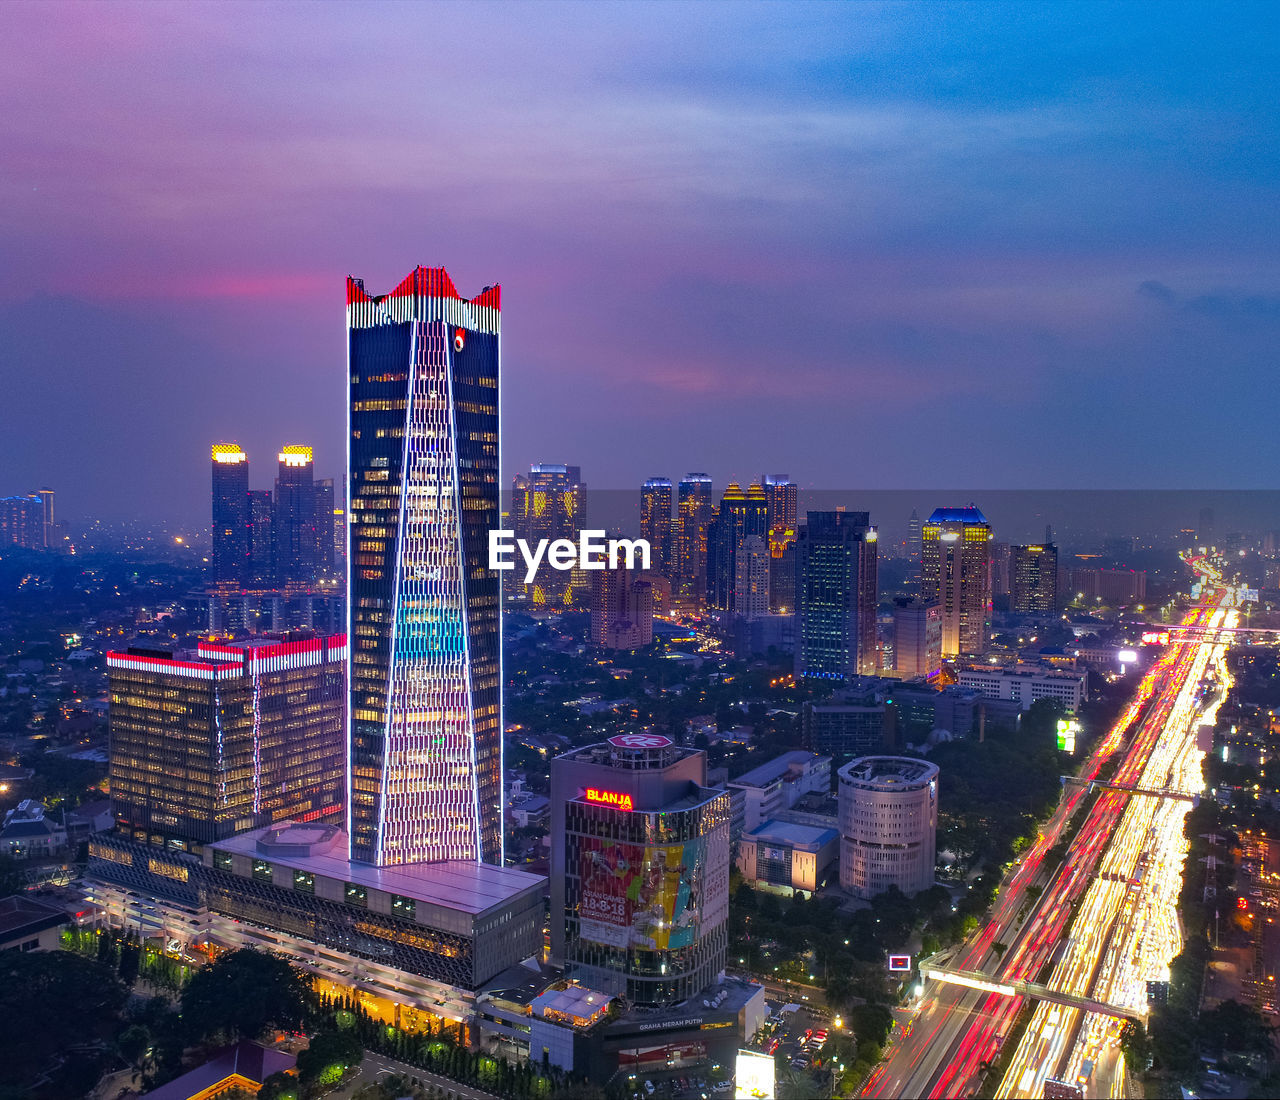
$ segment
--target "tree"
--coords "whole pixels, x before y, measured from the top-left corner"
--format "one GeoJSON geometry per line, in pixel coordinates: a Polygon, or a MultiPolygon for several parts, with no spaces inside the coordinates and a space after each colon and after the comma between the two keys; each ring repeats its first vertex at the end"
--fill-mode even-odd
{"type": "Polygon", "coordinates": [[[122,1057],[132,1065],[136,1067],[140,1065],[145,1054],[152,1044],[152,1036],[150,1030],[144,1025],[135,1023],[125,1028],[117,1038],[116,1043],[122,1057]]]}
{"type": "Polygon", "coordinates": [[[308,983],[297,969],[283,959],[250,949],[241,949],[222,956],[210,966],[198,972],[185,987],[181,996],[182,1015],[191,1036],[198,1041],[221,1037],[231,1040],[256,1039],[269,1027],[299,1029],[312,1006],[314,998],[308,983]]]}
{"type": "Polygon", "coordinates": [[[364,1048],[353,1030],[327,1030],[317,1033],[311,1040],[309,1046],[298,1055],[297,1066],[299,1080],[305,1083],[313,1081],[327,1083],[338,1080],[347,1069],[360,1064],[364,1056],[364,1048]]]}
{"type": "Polygon", "coordinates": [[[298,1100],[299,1092],[297,1079],[292,1075],[282,1072],[277,1072],[269,1076],[264,1080],[258,1093],[258,1100],[298,1100]]]}
{"type": "Polygon", "coordinates": [[[1140,1075],[1144,1073],[1150,1062],[1151,1046],[1145,1027],[1140,1021],[1130,1020],[1122,1028],[1119,1044],[1129,1066],[1134,1073],[1140,1075]]]}
{"type": "MultiPolygon", "coordinates": [[[[0,1033],[0,1063],[4,1066],[6,1083],[19,1083],[44,1066],[71,1043],[108,1039],[114,1032],[128,992],[111,969],[94,960],[68,952],[9,952],[0,953],[0,1018],[5,1021],[0,1033]]],[[[65,1063],[61,1071],[63,1078],[51,1085],[51,1094],[80,1095],[79,1078],[95,1067],[81,1061],[65,1063]],[[75,1082],[65,1075],[76,1074],[75,1082]]]]}
{"type": "Polygon", "coordinates": [[[1255,1007],[1233,1000],[1229,1000],[1199,1014],[1199,1030],[1202,1046],[1216,1056],[1221,1056],[1226,1051],[1268,1053],[1272,1052],[1274,1031],[1255,1007]]]}
{"type": "Polygon", "coordinates": [[[893,1026],[893,1018],[891,1010],[887,1006],[880,1004],[857,1005],[850,1013],[849,1023],[860,1043],[865,1042],[873,1042],[879,1046],[883,1046],[893,1026]]]}

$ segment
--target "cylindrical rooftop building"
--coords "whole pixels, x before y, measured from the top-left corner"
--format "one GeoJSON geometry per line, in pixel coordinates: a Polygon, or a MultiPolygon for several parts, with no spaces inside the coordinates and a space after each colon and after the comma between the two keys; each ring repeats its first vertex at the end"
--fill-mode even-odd
{"type": "Polygon", "coordinates": [[[860,898],[872,898],[895,886],[908,896],[933,886],[936,846],[938,766],[921,759],[886,756],[869,756],[853,760],[839,771],[840,880],[842,887],[860,898]]]}

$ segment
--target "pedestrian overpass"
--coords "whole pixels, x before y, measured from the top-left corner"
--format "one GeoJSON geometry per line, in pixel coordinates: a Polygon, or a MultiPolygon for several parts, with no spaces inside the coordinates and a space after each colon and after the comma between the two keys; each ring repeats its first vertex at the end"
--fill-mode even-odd
{"type": "Polygon", "coordinates": [[[1016,979],[994,979],[980,971],[969,971],[937,964],[932,959],[921,960],[919,971],[923,979],[932,979],[985,992],[1008,996],[1022,996],[1109,1016],[1146,1022],[1146,1011],[1126,1006],[1115,1005],[1085,997],[1051,989],[1043,984],[1016,979]]]}

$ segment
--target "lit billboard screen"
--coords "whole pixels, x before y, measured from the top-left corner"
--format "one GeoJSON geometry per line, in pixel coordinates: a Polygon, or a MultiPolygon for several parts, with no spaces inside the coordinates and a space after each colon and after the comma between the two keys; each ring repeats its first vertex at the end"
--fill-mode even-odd
{"type": "Polygon", "coordinates": [[[596,837],[582,837],[578,839],[581,892],[579,906],[579,935],[584,939],[616,947],[655,950],[672,950],[692,945],[697,940],[703,915],[706,880],[706,839],[697,839],[674,845],[645,846],[596,837]]]}
{"type": "Polygon", "coordinates": [[[775,1062],[773,1056],[754,1051],[739,1050],[736,1061],[736,1100],[761,1100],[774,1097],[776,1088],[775,1077],[775,1062]]]}
{"type": "Polygon", "coordinates": [[[888,968],[890,972],[899,973],[910,972],[912,968],[911,955],[889,955],[888,960],[888,968]]]}

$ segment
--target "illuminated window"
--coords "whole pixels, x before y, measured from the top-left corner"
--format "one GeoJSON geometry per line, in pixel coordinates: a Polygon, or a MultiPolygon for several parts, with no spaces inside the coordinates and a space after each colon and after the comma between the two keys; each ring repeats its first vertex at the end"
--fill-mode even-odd
{"type": "Polygon", "coordinates": [[[363,907],[367,907],[367,892],[365,887],[350,883],[345,884],[345,899],[348,904],[363,907]]]}

